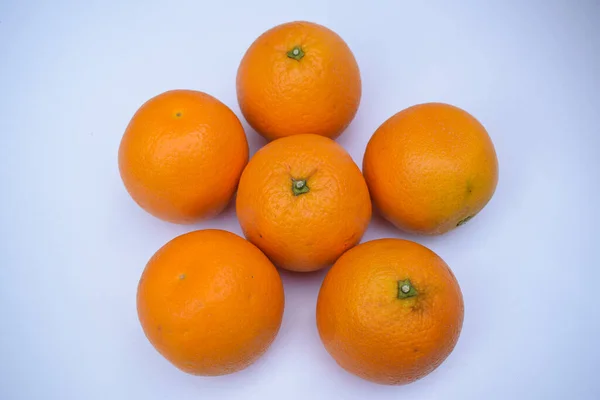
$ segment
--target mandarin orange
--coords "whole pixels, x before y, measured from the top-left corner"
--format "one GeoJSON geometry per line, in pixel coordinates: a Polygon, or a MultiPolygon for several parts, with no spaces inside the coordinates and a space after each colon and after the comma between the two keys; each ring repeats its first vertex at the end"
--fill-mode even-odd
{"type": "Polygon", "coordinates": [[[148,340],[166,359],[183,371],[198,375],[220,375],[232,373],[245,368],[255,361],[269,348],[280,328],[284,306],[284,296],[282,284],[277,270],[264,254],[252,244],[232,233],[219,230],[205,230],[191,232],[177,237],[158,250],[148,263],[139,282],[137,297],[137,308],[140,321],[148,340]]]}
{"type": "Polygon", "coordinates": [[[210,95],[201,92],[188,90],[172,90],[159,95],[149,100],[135,113],[124,134],[119,149],[119,168],[122,179],[129,194],[141,207],[154,216],[174,223],[193,223],[216,215],[222,211],[233,196],[241,173],[248,160],[248,144],[240,121],[228,107],[210,95]]]}
{"type": "Polygon", "coordinates": [[[237,75],[237,91],[238,101],[243,114],[250,125],[259,133],[269,140],[296,134],[315,134],[335,138],[348,126],[356,114],[361,99],[361,81],[359,69],[353,54],[345,42],[334,32],[323,26],[308,22],[292,22],[277,26],[262,34],[250,47],[245,54],[240,64],[237,75]]]}
{"type": "Polygon", "coordinates": [[[441,364],[455,347],[462,327],[464,309],[462,295],[454,275],[442,259],[430,250],[414,242],[397,239],[380,239],[361,244],[346,252],[335,264],[326,276],[319,293],[317,305],[317,325],[321,339],[326,349],[341,367],[358,376],[371,381],[384,384],[406,384],[425,376],[441,364]]]}

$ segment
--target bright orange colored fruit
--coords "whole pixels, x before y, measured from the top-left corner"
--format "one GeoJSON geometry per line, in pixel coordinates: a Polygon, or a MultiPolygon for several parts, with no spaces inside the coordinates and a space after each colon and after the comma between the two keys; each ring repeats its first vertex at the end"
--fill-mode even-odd
{"type": "Polygon", "coordinates": [[[212,96],[201,92],[188,90],[172,90],[159,95],[149,100],[135,113],[124,134],[119,150],[119,166],[122,179],[131,197],[145,210],[158,218],[177,223],[192,223],[215,215],[223,210],[233,195],[242,171],[248,160],[248,145],[244,131],[238,119],[230,109],[212,96]]]}
{"type": "Polygon", "coordinates": [[[218,230],[202,230],[182,235],[170,241],[157,252],[148,263],[139,282],[137,297],[137,308],[140,321],[148,340],[166,359],[183,371],[198,375],[220,375],[232,373],[247,367],[266,351],[276,336],[281,324],[284,305],[283,287],[277,270],[262,252],[249,242],[229,232],[218,230]]]}
{"type": "Polygon", "coordinates": [[[462,295],[455,277],[442,259],[425,247],[413,242],[396,239],[382,239],[363,243],[348,251],[339,259],[328,273],[322,285],[317,302],[317,325],[321,339],[326,349],[341,367],[358,376],[371,381],[384,384],[406,384],[425,376],[441,364],[451,352],[457,342],[462,326],[464,310],[462,295]]]}
{"type": "Polygon", "coordinates": [[[331,139],[316,135],[296,135],[273,141],[258,151],[248,164],[241,177],[236,203],[237,215],[246,237],[260,248],[277,266],[294,271],[313,271],[332,264],[340,255],[359,242],[369,223],[371,215],[371,205],[367,187],[359,169],[345,150],[331,139]]]}
{"type": "Polygon", "coordinates": [[[345,42],[335,33],[327,28],[317,24],[308,22],[292,22],[277,26],[262,34],[250,47],[245,54],[238,69],[237,80],[237,94],[240,107],[248,123],[260,134],[270,140],[286,136],[305,133],[335,138],[348,126],[356,114],[361,99],[361,82],[359,68],[351,51],[345,42]]]}
{"type": "Polygon", "coordinates": [[[373,201],[385,217],[399,228],[410,232],[424,234],[442,234],[464,223],[476,215],[491,199],[498,181],[498,162],[493,144],[486,130],[473,116],[461,109],[447,104],[437,103],[428,103],[414,106],[399,112],[381,125],[369,141],[363,161],[363,170],[373,201]]]}

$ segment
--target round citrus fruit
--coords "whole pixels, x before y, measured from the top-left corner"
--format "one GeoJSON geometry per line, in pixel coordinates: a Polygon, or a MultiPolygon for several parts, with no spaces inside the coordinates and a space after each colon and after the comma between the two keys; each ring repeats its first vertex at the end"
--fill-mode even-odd
{"type": "Polygon", "coordinates": [[[335,138],[348,126],[356,114],[361,99],[361,82],[359,68],[351,51],[345,42],[334,32],[318,24],[307,22],[292,22],[277,26],[262,34],[248,49],[242,60],[237,73],[237,94],[240,107],[248,123],[259,133],[267,139],[273,139],[303,133],[315,134],[335,138]]]}
{"type": "Polygon", "coordinates": [[[284,296],[282,284],[277,270],[262,252],[249,242],[229,232],[218,230],[203,230],[185,234],[174,239],[158,250],[148,263],[139,282],[137,297],[138,315],[145,334],[151,343],[164,357],[181,370],[196,375],[221,375],[235,372],[247,367],[266,351],[276,336],[281,323],[284,306],[284,296]]]}
{"type": "Polygon", "coordinates": [[[233,195],[242,171],[248,160],[248,145],[244,131],[238,119],[230,109],[212,96],[201,92],[188,90],[172,90],[159,95],[149,100],[135,113],[124,134],[119,150],[119,166],[122,179],[129,194],[146,211],[159,218],[176,223],[192,223],[215,215],[223,210],[233,195]]]}
{"type": "Polygon", "coordinates": [[[294,271],[313,271],[332,264],[344,252],[359,242],[368,225],[371,215],[371,205],[367,187],[359,169],[345,150],[331,139],[316,135],[296,135],[273,141],[258,151],[248,164],[241,177],[236,204],[238,219],[247,238],[261,249],[277,266],[294,271]]]}
{"type": "Polygon", "coordinates": [[[442,234],[464,223],[475,216],[490,200],[496,188],[498,177],[498,162],[493,144],[486,130],[473,116],[461,109],[447,104],[437,103],[428,103],[414,106],[397,113],[380,126],[369,141],[363,161],[363,171],[374,203],[379,209],[383,216],[399,228],[409,232],[424,234],[442,234]]]}
{"type": "Polygon", "coordinates": [[[319,293],[317,305],[317,327],[325,348],[341,367],[358,376],[371,381],[384,384],[406,384],[425,376],[441,364],[451,352],[457,342],[462,326],[464,309],[461,291],[455,278],[443,260],[430,250],[414,242],[396,239],[381,239],[364,243],[348,251],[338,260],[326,276],[319,293]]]}

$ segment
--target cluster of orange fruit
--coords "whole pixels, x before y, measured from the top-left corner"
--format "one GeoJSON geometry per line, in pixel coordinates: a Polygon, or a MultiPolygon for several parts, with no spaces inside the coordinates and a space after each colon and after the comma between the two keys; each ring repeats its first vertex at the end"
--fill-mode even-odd
{"type": "Polygon", "coordinates": [[[227,106],[205,93],[187,90],[169,91],[149,100],[137,111],[126,130],[119,149],[119,170],[128,192],[141,207],[158,218],[177,223],[191,223],[220,214],[237,190],[236,211],[246,239],[222,230],[200,230],[177,237],[158,250],[146,266],[138,285],[137,304],[139,318],[147,338],[164,357],[183,371],[199,375],[220,375],[242,370],[263,354],[278,334],[284,309],[284,291],[276,266],[293,271],[314,271],[334,264],[323,282],[317,301],[317,327],[324,346],[342,368],[365,379],[384,384],[406,384],[424,376],[441,364],[454,348],[461,330],[464,310],[461,290],[452,272],[439,256],[418,243],[396,239],[380,239],[357,245],[371,220],[372,200],[383,216],[402,230],[419,234],[441,234],[461,225],[478,213],[492,197],[497,183],[498,167],[494,147],[484,127],[470,114],[454,106],[438,103],[419,104],[397,113],[380,126],[369,141],[364,157],[363,174],[346,151],[333,140],[350,124],[360,104],[361,82],[358,64],[345,42],[333,31],[314,23],[294,22],[278,26],[262,34],[245,53],[237,73],[237,92],[240,108],[249,125],[271,142],[259,150],[248,163],[248,145],[241,122],[227,106]]]}

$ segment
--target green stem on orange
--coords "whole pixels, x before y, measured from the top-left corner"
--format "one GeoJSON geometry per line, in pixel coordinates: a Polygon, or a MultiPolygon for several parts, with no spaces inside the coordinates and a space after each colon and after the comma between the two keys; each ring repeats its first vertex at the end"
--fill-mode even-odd
{"type": "Polygon", "coordinates": [[[300,46],[296,46],[286,53],[288,57],[296,60],[299,61],[303,58],[305,54],[301,47],[300,46]]]}
{"type": "Polygon", "coordinates": [[[308,193],[310,190],[307,184],[306,179],[302,179],[296,180],[297,179],[292,179],[292,191],[295,197],[305,193],[308,193]]]}
{"type": "Polygon", "coordinates": [[[403,299],[413,297],[418,295],[418,292],[409,279],[404,279],[406,280],[399,280],[398,283],[398,289],[397,298],[399,299],[403,299]]]}

